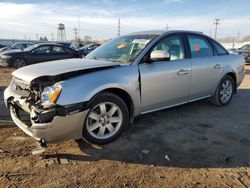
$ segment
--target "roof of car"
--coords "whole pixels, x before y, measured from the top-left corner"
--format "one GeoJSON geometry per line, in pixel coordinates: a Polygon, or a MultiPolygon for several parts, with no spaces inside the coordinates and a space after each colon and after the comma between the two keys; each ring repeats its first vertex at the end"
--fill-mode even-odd
{"type": "Polygon", "coordinates": [[[33,44],[33,42],[17,42],[12,45],[21,44],[33,44]]]}
{"type": "Polygon", "coordinates": [[[52,43],[46,42],[42,43],[35,43],[38,45],[59,45],[64,46],[62,44],[56,43],[52,42],[54,43],[50,42],[52,43]]]}
{"type": "Polygon", "coordinates": [[[184,33],[182,32],[188,33],[192,33],[201,34],[203,33],[199,31],[195,31],[181,30],[149,30],[147,31],[141,31],[128,34],[131,35],[160,35],[166,33],[184,33]]]}

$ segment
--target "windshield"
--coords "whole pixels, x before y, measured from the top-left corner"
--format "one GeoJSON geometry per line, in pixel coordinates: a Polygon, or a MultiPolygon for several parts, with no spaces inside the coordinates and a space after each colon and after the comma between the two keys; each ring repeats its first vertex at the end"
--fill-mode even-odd
{"type": "Polygon", "coordinates": [[[156,35],[127,35],[129,36],[124,36],[116,38],[102,45],[85,57],[88,59],[93,59],[111,61],[124,63],[129,64],[146,46],[156,35]]]}
{"type": "Polygon", "coordinates": [[[24,49],[24,51],[30,51],[37,47],[38,47],[39,44],[34,44],[24,49]]]}
{"type": "Polygon", "coordinates": [[[246,50],[250,50],[250,45],[243,45],[245,46],[241,47],[241,49],[246,50]]]}
{"type": "Polygon", "coordinates": [[[79,50],[83,50],[86,49],[92,45],[93,44],[88,44],[80,48],[79,49],[79,50]]]}

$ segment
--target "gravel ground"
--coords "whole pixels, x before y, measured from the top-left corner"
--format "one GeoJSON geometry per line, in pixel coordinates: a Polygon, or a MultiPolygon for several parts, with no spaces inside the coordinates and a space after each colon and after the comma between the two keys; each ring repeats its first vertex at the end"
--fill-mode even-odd
{"type": "Polygon", "coordinates": [[[31,150],[35,145],[35,141],[26,135],[11,122],[2,120],[9,119],[8,113],[3,104],[2,97],[3,89],[9,82],[12,69],[0,68],[0,168],[0,187],[184,187],[250,187],[250,105],[250,66],[246,66],[246,76],[236,95],[228,106],[220,108],[211,106],[208,101],[202,101],[142,116],[138,118],[118,140],[105,146],[96,146],[80,140],[76,142],[72,140],[57,144],[49,145],[44,155],[31,155],[31,150]]]}

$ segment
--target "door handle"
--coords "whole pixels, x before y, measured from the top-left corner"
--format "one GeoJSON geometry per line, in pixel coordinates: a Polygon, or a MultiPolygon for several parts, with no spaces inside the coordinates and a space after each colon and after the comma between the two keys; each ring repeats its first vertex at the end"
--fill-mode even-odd
{"type": "Polygon", "coordinates": [[[177,75],[184,75],[189,73],[189,70],[185,69],[180,69],[177,73],[177,75]]]}
{"type": "Polygon", "coordinates": [[[214,67],[214,69],[221,69],[222,67],[222,65],[220,64],[216,64],[214,67]]]}

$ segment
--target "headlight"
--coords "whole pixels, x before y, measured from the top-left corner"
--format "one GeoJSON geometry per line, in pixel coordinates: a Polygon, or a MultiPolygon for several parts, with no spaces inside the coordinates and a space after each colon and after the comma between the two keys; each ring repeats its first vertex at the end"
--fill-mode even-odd
{"type": "Polygon", "coordinates": [[[48,106],[46,105],[50,105],[56,103],[57,100],[62,90],[62,89],[61,85],[55,85],[48,87],[44,88],[43,92],[42,93],[41,100],[42,98],[42,104],[48,106]]]}
{"type": "Polygon", "coordinates": [[[7,55],[1,55],[1,58],[6,59],[11,58],[11,56],[7,55]]]}

